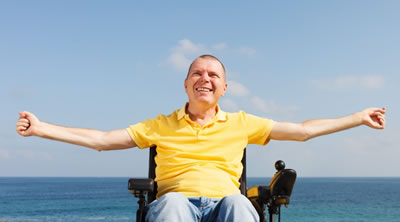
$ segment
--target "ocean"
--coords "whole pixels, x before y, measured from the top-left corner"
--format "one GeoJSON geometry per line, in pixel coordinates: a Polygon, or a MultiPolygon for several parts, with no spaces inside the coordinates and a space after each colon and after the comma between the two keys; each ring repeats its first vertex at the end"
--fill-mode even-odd
{"type": "MultiPolygon", "coordinates": [[[[136,200],[127,189],[128,178],[75,178],[69,177],[65,178],[43,177],[0,177],[0,222],[45,221],[57,221],[61,222],[80,221],[88,221],[92,222],[99,221],[105,222],[110,221],[135,221],[135,214],[137,207],[136,200]]],[[[313,221],[325,222],[341,221],[400,221],[400,178],[297,178],[288,208],[283,207],[281,211],[281,222],[296,221],[302,222],[313,221]]],[[[259,185],[268,185],[270,178],[248,178],[248,186],[259,185]]]]}

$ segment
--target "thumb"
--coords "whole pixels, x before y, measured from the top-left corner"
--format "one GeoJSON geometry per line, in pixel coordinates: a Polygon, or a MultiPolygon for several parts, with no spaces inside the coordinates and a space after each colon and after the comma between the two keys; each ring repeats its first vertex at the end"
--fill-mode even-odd
{"type": "Polygon", "coordinates": [[[25,118],[29,120],[32,124],[32,122],[35,123],[39,121],[39,119],[33,114],[27,111],[22,111],[24,112],[20,112],[20,116],[21,118],[25,118]]]}
{"type": "Polygon", "coordinates": [[[19,112],[19,117],[21,118],[23,118],[27,115],[23,112],[19,112]]]}

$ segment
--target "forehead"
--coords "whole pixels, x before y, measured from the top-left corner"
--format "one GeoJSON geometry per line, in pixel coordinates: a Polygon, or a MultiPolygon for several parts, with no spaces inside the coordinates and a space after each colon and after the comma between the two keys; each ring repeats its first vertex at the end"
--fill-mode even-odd
{"type": "Polygon", "coordinates": [[[224,70],[222,66],[219,61],[216,60],[211,58],[197,58],[192,64],[190,70],[190,72],[195,71],[203,71],[214,72],[223,74],[224,72],[224,70]]]}

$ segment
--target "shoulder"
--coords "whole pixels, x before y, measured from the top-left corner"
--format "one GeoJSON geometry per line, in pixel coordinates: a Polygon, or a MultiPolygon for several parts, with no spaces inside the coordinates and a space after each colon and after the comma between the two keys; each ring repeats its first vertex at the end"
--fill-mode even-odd
{"type": "Polygon", "coordinates": [[[230,124],[239,124],[243,126],[247,125],[248,120],[249,121],[251,122],[253,117],[257,117],[256,116],[249,114],[243,111],[240,111],[236,112],[232,112],[234,113],[228,112],[226,112],[226,121],[230,124]]]}
{"type": "Polygon", "coordinates": [[[244,111],[237,111],[239,112],[231,113],[227,113],[228,120],[232,120],[232,122],[240,122],[246,126],[249,127],[254,127],[260,125],[265,125],[270,126],[274,125],[275,121],[271,119],[265,117],[261,117],[256,115],[247,113],[244,111]]]}
{"type": "Polygon", "coordinates": [[[227,115],[228,119],[238,119],[245,120],[245,121],[249,119],[267,119],[262,117],[261,117],[251,114],[247,113],[244,111],[240,110],[240,111],[232,113],[228,112],[226,112],[226,117],[227,115]]]}

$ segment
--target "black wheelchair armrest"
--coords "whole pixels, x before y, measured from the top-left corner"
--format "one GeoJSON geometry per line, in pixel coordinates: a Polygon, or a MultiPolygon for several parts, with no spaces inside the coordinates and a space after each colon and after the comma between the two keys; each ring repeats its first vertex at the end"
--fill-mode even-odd
{"type": "Polygon", "coordinates": [[[140,197],[138,196],[143,195],[149,192],[153,192],[154,188],[154,180],[149,178],[130,178],[128,182],[128,190],[136,197],[140,197]]]}
{"type": "Polygon", "coordinates": [[[261,203],[266,204],[271,197],[271,193],[269,187],[267,186],[256,186],[249,188],[247,191],[247,197],[251,200],[256,200],[261,203]]]}
{"type": "Polygon", "coordinates": [[[268,202],[271,198],[271,194],[270,190],[268,186],[256,186],[249,188],[247,191],[247,196],[258,213],[261,219],[261,221],[265,221],[265,217],[264,212],[266,207],[265,207],[268,202]]]}
{"type": "Polygon", "coordinates": [[[128,189],[135,197],[139,198],[138,203],[139,207],[137,211],[136,218],[136,222],[140,222],[144,221],[145,216],[145,207],[147,206],[146,195],[154,191],[155,187],[154,180],[150,178],[130,178],[128,182],[128,189]]]}
{"type": "Polygon", "coordinates": [[[296,180],[296,171],[292,169],[282,169],[275,174],[270,183],[269,190],[270,188],[271,195],[273,198],[273,202],[272,204],[276,205],[280,205],[284,204],[286,206],[288,205],[290,201],[290,197],[296,180]]]}
{"type": "Polygon", "coordinates": [[[260,204],[274,204],[278,205],[285,204],[285,205],[289,204],[289,199],[291,195],[296,178],[296,171],[292,169],[282,169],[275,174],[271,181],[269,186],[259,186],[251,187],[247,192],[247,196],[250,200],[254,200],[260,204]]]}
{"type": "Polygon", "coordinates": [[[260,217],[260,221],[266,221],[265,211],[267,206],[270,217],[269,221],[274,221],[274,215],[278,214],[280,219],[280,209],[282,204],[287,207],[290,201],[290,197],[295,183],[296,177],[296,171],[292,169],[285,169],[285,165],[283,161],[277,161],[275,165],[277,171],[271,180],[269,186],[258,186],[252,187],[247,190],[247,196],[257,211],[260,217]]]}

